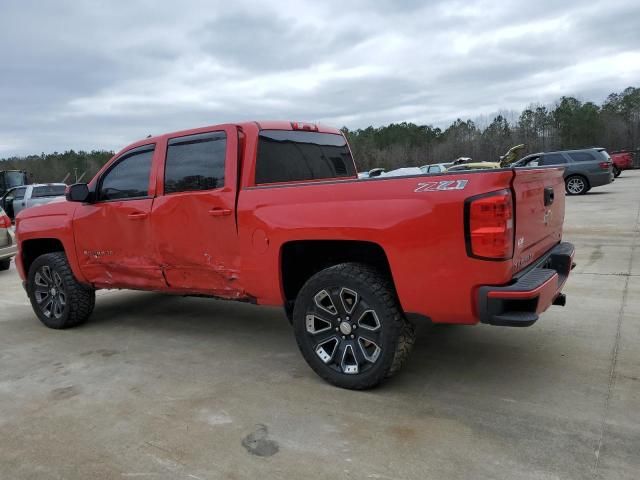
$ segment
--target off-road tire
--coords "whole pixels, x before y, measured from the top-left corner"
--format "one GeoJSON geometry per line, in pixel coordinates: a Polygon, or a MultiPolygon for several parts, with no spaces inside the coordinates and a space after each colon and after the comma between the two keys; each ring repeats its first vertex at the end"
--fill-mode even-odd
{"type": "Polygon", "coordinates": [[[303,356],[312,369],[322,378],[332,384],[343,388],[359,390],[372,388],[398,372],[408,357],[415,340],[415,328],[402,312],[392,283],[388,277],[369,265],[357,263],[343,263],[325,269],[312,276],[301,289],[296,299],[293,316],[293,323],[296,340],[303,356]],[[343,355],[340,365],[330,364],[322,360],[316,350],[318,345],[306,322],[311,312],[319,312],[324,322],[331,324],[331,332],[327,331],[323,335],[335,332],[338,343],[330,356],[343,355]],[[322,291],[329,292],[339,291],[337,300],[331,299],[332,304],[337,303],[335,316],[318,310],[317,297],[322,291]],[[378,326],[374,336],[380,344],[370,343],[365,337],[372,338],[371,322],[364,327],[359,323],[366,316],[370,321],[373,309],[378,326]],[[345,373],[343,353],[349,350],[359,373],[345,373]],[[350,318],[342,296],[344,291],[357,293],[351,309],[354,318],[350,318]],[[348,334],[345,341],[339,326],[344,322],[348,318],[355,327],[352,332],[355,336],[354,340],[348,334]],[[374,361],[365,357],[366,349],[373,346],[373,352],[379,351],[374,361]],[[362,360],[363,369],[359,367],[357,356],[362,360]]]}
{"type": "Polygon", "coordinates": [[[27,285],[27,292],[34,311],[42,323],[52,329],[64,329],[74,327],[86,321],[92,313],[95,303],[95,290],[80,284],[75,278],[68,263],[66,256],[63,252],[55,252],[42,255],[35,259],[29,269],[27,285]],[[42,292],[46,287],[36,284],[37,275],[40,284],[47,283],[44,273],[48,269],[50,273],[52,288],[56,288],[56,292],[59,297],[62,291],[65,298],[63,306],[58,298],[59,311],[56,312],[54,306],[50,307],[47,314],[46,306],[48,301],[46,297],[42,300],[42,292]]]}
{"type": "Polygon", "coordinates": [[[3,259],[5,260],[0,260],[0,271],[4,271],[9,270],[11,261],[11,259],[3,259]]]}

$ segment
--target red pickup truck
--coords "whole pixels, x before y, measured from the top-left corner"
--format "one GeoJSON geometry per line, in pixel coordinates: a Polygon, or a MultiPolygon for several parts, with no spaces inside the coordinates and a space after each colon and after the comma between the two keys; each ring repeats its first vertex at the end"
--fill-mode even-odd
{"type": "Polygon", "coordinates": [[[613,163],[613,171],[615,177],[619,177],[622,171],[633,168],[633,153],[626,151],[621,151],[619,152],[615,152],[610,155],[613,163]]]}
{"type": "Polygon", "coordinates": [[[529,326],[552,304],[563,305],[566,297],[560,292],[573,265],[573,245],[561,241],[564,212],[564,183],[561,168],[504,169],[360,179],[346,140],[339,130],[313,124],[290,122],[249,122],[200,128],[151,137],[132,144],[114,156],[89,184],[76,184],[67,189],[67,200],[21,212],[17,220],[18,254],[16,264],[37,317],[50,328],[68,328],[87,320],[94,307],[96,289],[124,288],[231,299],[259,304],[284,306],[304,358],[318,375],[340,387],[362,389],[374,386],[400,369],[414,341],[414,322],[423,317],[435,323],[529,326]]]}

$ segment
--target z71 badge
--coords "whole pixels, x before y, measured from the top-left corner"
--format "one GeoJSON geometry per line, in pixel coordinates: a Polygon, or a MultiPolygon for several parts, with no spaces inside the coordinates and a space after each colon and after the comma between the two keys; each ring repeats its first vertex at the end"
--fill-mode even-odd
{"type": "Polygon", "coordinates": [[[446,191],[451,190],[461,190],[465,188],[469,180],[452,180],[450,181],[428,182],[418,183],[416,188],[414,192],[446,191]]]}

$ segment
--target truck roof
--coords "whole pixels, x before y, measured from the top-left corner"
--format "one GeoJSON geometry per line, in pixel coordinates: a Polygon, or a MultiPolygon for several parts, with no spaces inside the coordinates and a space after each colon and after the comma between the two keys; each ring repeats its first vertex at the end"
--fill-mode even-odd
{"type": "Polygon", "coordinates": [[[314,125],[315,129],[313,130],[321,133],[342,134],[339,129],[317,123],[279,120],[260,120],[258,121],[249,121],[225,123],[206,126],[171,132],[144,138],[130,144],[119,151],[117,155],[129,149],[157,142],[163,139],[202,133],[218,128],[233,127],[246,128],[250,126],[257,126],[259,130],[294,130],[294,124],[314,125]]]}

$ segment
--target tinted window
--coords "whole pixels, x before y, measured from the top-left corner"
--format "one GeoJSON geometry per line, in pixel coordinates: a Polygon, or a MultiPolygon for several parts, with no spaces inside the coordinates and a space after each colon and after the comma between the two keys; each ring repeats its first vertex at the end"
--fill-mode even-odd
{"type": "Polygon", "coordinates": [[[224,186],[224,171],[226,147],[226,136],[224,132],[211,133],[182,137],[170,140],[168,146],[165,170],[165,193],[214,189],[224,186]]]}
{"type": "Polygon", "coordinates": [[[260,132],[256,170],[256,184],[307,180],[355,176],[355,170],[353,161],[345,139],[342,135],[300,131],[266,130],[260,132]]]}
{"type": "Polygon", "coordinates": [[[590,152],[570,152],[572,153],[568,153],[569,157],[574,161],[578,162],[591,161],[596,160],[595,155],[590,152]]]}
{"type": "Polygon", "coordinates": [[[149,180],[152,162],[153,149],[147,149],[145,150],[138,150],[126,155],[120,160],[103,176],[98,196],[100,200],[113,200],[144,197],[148,196],[149,180]]]}
{"type": "Polygon", "coordinates": [[[545,154],[543,158],[543,160],[542,164],[545,165],[552,165],[563,164],[567,163],[567,161],[565,157],[561,154],[545,154]]]}
{"type": "Polygon", "coordinates": [[[32,198],[40,198],[47,197],[64,196],[65,194],[66,186],[62,185],[48,185],[46,186],[42,186],[34,187],[32,193],[32,198]]]}
{"type": "Polygon", "coordinates": [[[22,200],[24,198],[26,190],[26,188],[18,188],[13,191],[13,193],[14,199],[18,200],[22,200]]]}

